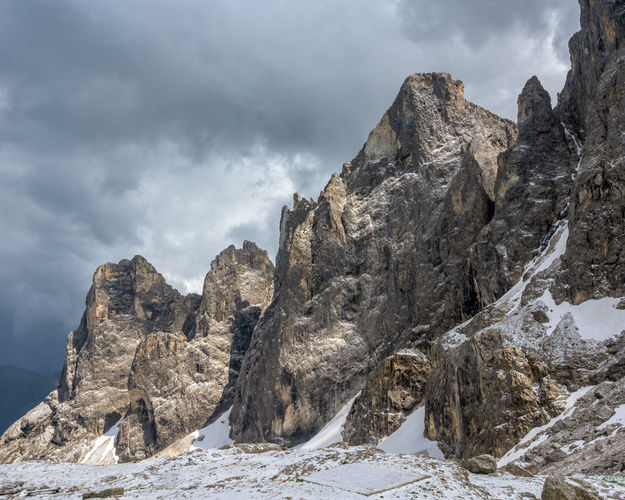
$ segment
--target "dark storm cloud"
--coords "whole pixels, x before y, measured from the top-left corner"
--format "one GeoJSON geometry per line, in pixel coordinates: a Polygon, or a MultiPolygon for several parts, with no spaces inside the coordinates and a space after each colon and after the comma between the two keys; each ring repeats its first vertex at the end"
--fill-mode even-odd
{"type": "Polygon", "coordinates": [[[398,5],[402,15],[406,34],[418,43],[442,43],[441,35],[459,36],[471,48],[481,47],[492,41],[506,36],[511,31],[519,29],[528,36],[542,36],[551,29],[554,36],[554,44],[560,57],[568,60],[568,40],[573,30],[577,29],[579,22],[579,13],[576,0],[529,0],[515,1],[493,0],[441,0],[434,2],[419,0],[400,0],[398,5]]]}
{"type": "Polygon", "coordinates": [[[92,273],[98,264],[142,253],[177,287],[198,291],[211,260],[225,246],[251,238],[276,255],[280,209],[296,189],[315,198],[331,174],[354,156],[408,74],[418,71],[446,71],[465,81],[468,98],[510,118],[516,115],[516,96],[529,76],[536,73],[552,93],[561,88],[568,63],[566,41],[577,25],[578,11],[575,0],[443,1],[304,0],[300,1],[121,0],[8,0],[0,3],[0,230],[4,236],[0,243],[0,361],[47,371],[59,369],[66,332],[78,324],[92,273]]]}

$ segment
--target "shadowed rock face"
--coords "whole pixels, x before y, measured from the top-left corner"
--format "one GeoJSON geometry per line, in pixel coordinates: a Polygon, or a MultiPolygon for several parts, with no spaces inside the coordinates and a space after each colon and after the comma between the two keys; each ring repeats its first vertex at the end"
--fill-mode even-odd
{"type": "Polygon", "coordinates": [[[572,38],[570,44],[572,64],[557,110],[576,127],[577,133],[586,139],[571,198],[570,223],[570,236],[566,254],[567,270],[562,281],[566,296],[576,303],[592,298],[610,295],[619,296],[625,294],[625,144],[623,140],[625,129],[625,4],[621,1],[596,1],[582,0],[582,30],[572,38]]]}
{"type": "Polygon", "coordinates": [[[255,332],[242,369],[232,415],[233,433],[238,441],[279,440],[297,443],[317,431],[361,387],[368,372],[395,350],[414,341],[432,337],[477,312],[484,305],[468,257],[468,250],[494,214],[498,156],[516,139],[516,126],[464,100],[462,83],[445,74],[412,75],[404,82],[397,98],[368,139],[358,156],[328,183],[317,202],[294,198],[293,210],[283,209],[276,275],[276,295],[255,332]]]}
{"type": "Polygon", "coordinates": [[[65,362],[58,389],[36,408],[9,428],[0,441],[0,462],[30,459],[51,459],[79,461],[84,458],[94,438],[106,432],[122,418],[115,449],[121,461],[148,457],[190,432],[205,425],[212,417],[232,404],[232,389],[253,329],[273,293],[273,267],[265,251],[246,241],[242,249],[228,248],[217,257],[207,275],[202,296],[194,294],[184,297],[168,285],[160,274],[142,257],[100,266],[94,275],[93,284],[87,296],[87,306],[79,328],[69,334],[65,362]]]}
{"type": "Polygon", "coordinates": [[[526,84],[518,99],[518,138],[516,143],[498,159],[499,166],[495,187],[496,199],[493,219],[480,233],[475,244],[471,249],[471,265],[474,270],[482,303],[491,303],[520,279],[524,265],[540,251],[543,240],[554,223],[560,218],[565,218],[569,195],[573,182],[572,177],[577,159],[576,143],[572,137],[567,137],[567,132],[551,107],[550,97],[536,77],[532,77],[526,84]]]}
{"type": "MultiPolygon", "coordinates": [[[[600,428],[623,402],[623,355],[624,335],[617,326],[608,340],[581,337],[583,328],[567,313],[546,330],[545,296],[578,304],[590,299],[625,296],[625,258],[623,251],[625,228],[625,143],[622,138],[625,131],[625,54],[623,47],[625,24],[625,2],[606,0],[580,0],[582,29],[570,41],[572,68],[556,109],[552,113],[535,82],[529,81],[519,100],[519,140],[517,146],[501,158],[505,164],[523,144],[536,146],[519,154],[532,161],[532,178],[544,186],[557,181],[571,188],[568,225],[563,211],[559,226],[568,227],[566,252],[547,269],[532,276],[524,276],[525,286],[521,301],[515,307],[512,297],[484,310],[459,331],[469,338],[453,349],[441,338],[436,365],[429,377],[426,394],[426,432],[448,455],[469,456],[483,452],[503,455],[530,430],[560,415],[559,422],[541,436],[535,447],[519,448],[519,465],[549,472],[621,473],[625,434],[615,424],[607,430],[600,428]],[[594,387],[576,403],[575,410],[561,415],[566,388],[571,392],[588,385],[594,387]],[[565,166],[567,157],[565,144],[579,156],[568,183],[565,166]],[[485,423],[481,416],[487,408],[490,417],[485,423]],[[541,162],[551,170],[540,167],[541,162]]],[[[543,222],[551,221],[567,199],[565,191],[555,186],[549,192],[556,194],[554,208],[543,212],[543,222]]],[[[528,228],[525,222],[511,224],[513,237],[517,228],[528,228]]],[[[517,179],[517,185],[529,193],[526,182],[517,179]]],[[[496,223],[498,212],[487,229],[496,223]]],[[[516,171],[525,164],[516,162],[516,171]]],[[[603,321],[598,313],[595,322],[603,321]]]]}

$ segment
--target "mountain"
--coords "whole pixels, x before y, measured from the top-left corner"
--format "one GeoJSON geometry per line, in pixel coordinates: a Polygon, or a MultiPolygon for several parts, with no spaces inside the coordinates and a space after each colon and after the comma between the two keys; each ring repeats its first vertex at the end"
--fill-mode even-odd
{"type": "Polygon", "coordinates": [[[4,432],[10,425],[22,416],[26,412],[38,404],[56,385],[58,380],[58,376],[52,375],[44,375],[10,365],[2,365],[0,368],[0,405],[1,409],[0,416],[0,432],[4,432]]]}
{"type": "Polygon", "coordinates": [[[457,460],[469,467],[476,456],[493,455],[487,461],[518,475],[557,472],[595,474],[620,473],[625,462],[625,219],[625,2],[621,0],[581,0],[581,29],[570,41],[572,67],[555,107],[537,77],[530,77],[519,95],[516,124],[465,100],[463,84],[445,73],[411,74],[355,158],[334,175],[315,201],[294,195],[293,206],[282,208],[279,248],[275,268],[264,251],[251,242],[224,250],[212,263],[201,295],[182,296],[141,256],[97,269],[80,327],[69,335],[60,387],[6,431],[0,440],[0,462],[42,459],[96,463],[126,462],[187,451],[211,435],[212,423],[229,421],[229,440],[219,430],[219,445],[233,441],[243,450],[258,452],[301,446],[304,451],[342,439],[348,445],[381,447],[393,453],[408,449],[457,460]]]}
{"type": "Polygon", "coordinates": [[[86,302],[86,309],[78,329],[69,333],[64,365],[58,389],[5,432],[0,449],[0,462],[44,458],[77,462],[91,459],[103,463],[120,460],[129,461],[148,457],[215,419],[232,404],[233,387],[254,326],[272,296],[272,265],[266,253],[251,242],[245,242],[242,249],[228,247],[213,262],[205,280],[202,296],[191,294],[185,297],[167,284],[162,276],[141,255],[115,264],[104,264],[96,270],[86,302]],[[93,441],[106,434],[112,428],[116,429],[116,445],[102,454],[93,454],[93,441]]]}

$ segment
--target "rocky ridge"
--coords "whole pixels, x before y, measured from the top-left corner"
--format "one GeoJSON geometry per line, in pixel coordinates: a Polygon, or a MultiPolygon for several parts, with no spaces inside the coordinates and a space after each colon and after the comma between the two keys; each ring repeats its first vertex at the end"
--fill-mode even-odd
{"type": "MultiPolygon", "coordinates": [[[[621,382],[621,304],[623,278],[620,238],[623,234],[622,185],[623,131],[622,46],[625,6],[621,1],[581,2],[582,30],[571,39],[572,68],[556,108],[536,77],[529,79],[520,96],[517,129],[464,101],[461,84],[442,74],[410,76],[356,158],[334,175],[316,202],[295,197],[293,209],[283,209],[274,301],[256,329],[237,389],[232,423],[235,439],[298,443],[314,433],[357,391],[366,387],[354,405],[342,436],[350,442],[378,441],[377,427],[391,432],[413,408],[390,412],[389,389],[401,371],[389,370],[385,357],[404,347],[420,348],[432,368],[427,380],[410,388],[415,393],[424,392],[426,438],[437,441],[447,456],[466,458],[488,453],[502,458],[522,439],[555,421],[569,429],[567,440],[602,434],[595,429],[621,406],[619,397],[592,404],[601,415],[593,428],[579,429],[569,415],[575,415],[579,388],[621,382]],[[598,313],[610,320],[598,328],[591,324],[598,313]],[[258,398],[258,387],[275,398],[258,398]]],[[[616,470],[595,452],[582,459],[582,445],[570,460],[559,444],[547,439],[519,463],[534,470],[552,470],[566,462],[576,471],[616,470]],[[548,460],[539,451],[552,446],[548,460]]],[[[611,433],[610,450],[624,445],[611,433]]]]}
{"type": "Polygon", "coordinates": [[[215,418],[232,404],[233,387],[253,329],[273,293],[273,267],[265,251],[246,241],[242,249],[228,248],[215,259],[206,277],[202,295],[191,294],[185,297],[169,286],[161,275],[142,257],[100,266],[94,275],[92,287],[87,296],[87,306],[79,328],[68,336],[65,362],[57,391],[52,392],[43,402],[10,427],[0,440],[0,458],[2,462],[32,459],[51,459],[78,462],[97,458],[99,462],[126,461],[145,458],[215,418]],[[119,429],[106,453],[93,455],[93,441],[106,434],[116,423],[119,429]]]}
{"type": "MultiPolygon", "coordinates": [[[[581,0],[581,30],[570,42],[572,67],[556,107],[536,77],[530,78],[519,96],[517,125],[466,101],[462,83],[443,73],[411,75],[356,157],[331,179],[316,201],[294,196],[293,208],[283,207],[280,225],[280,243],[275,270],[264,252],[248,242],[241,251],[230,247],[215,259],[201,295],[181,296],[142,258],[102,266],[96,273],[80,328],[69,335],[66,361],[58,390],[14,425],[0,439],[0,461],[46,458],[74,461],[89,459],[92,439],[112,434],[100,457],[130,461],[154,455],[231,408],[231,436],[238,442],[271,442],[289,446],[304,442],[323,428],[359,391],[344,423],[343,437],[349,444],[375,444],[401,427],[407,416],[422,415],[424,434],[448,457],[466,462],[490,454],[511,472],[620,473],[625,451],[625,294],[622,257],[625,211],[623,207],[624,55],[625,3],[621,0],[581,0]]],[[[549,485],[569,488],[556,477],[549,485]]]]}

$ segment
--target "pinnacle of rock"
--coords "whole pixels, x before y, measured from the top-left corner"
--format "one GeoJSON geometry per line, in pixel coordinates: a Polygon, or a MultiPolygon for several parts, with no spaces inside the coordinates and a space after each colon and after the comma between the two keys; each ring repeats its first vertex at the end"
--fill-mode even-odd
{"type": "Polygon", "coordinates": [[[544,111],[551,112],[551,98],[536,76],[532,76],[527,82],[518,98],[518,110],[517,121],[520,127],[524,125],[527,121],[531,119],[535,113],[540,113],[544,111]]]}

